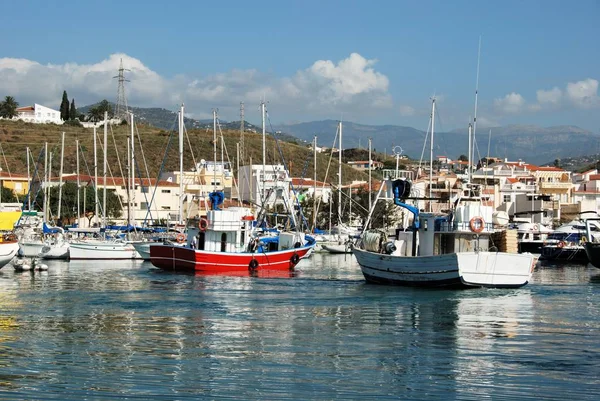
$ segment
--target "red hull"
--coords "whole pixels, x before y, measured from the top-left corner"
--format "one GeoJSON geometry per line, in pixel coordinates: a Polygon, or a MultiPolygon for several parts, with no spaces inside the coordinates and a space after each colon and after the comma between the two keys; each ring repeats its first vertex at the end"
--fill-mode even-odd
{"type": "Polygon", "coordinates": [[[268,270],[273,271],[288,271],[294,268],[297,263],[310,250],[311,246],[264,253],[228,253],[203,251],[177,246],[157,244],[150,247],[150,259],[153,265],[162,269],[169,270],[191,271],[213,273],[221,273],[268,270]]]}

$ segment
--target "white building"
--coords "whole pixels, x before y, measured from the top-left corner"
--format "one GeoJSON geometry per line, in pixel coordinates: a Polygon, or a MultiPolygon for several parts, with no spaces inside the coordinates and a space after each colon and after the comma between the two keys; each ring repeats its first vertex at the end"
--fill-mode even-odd
{"type": "Polygon", "coordinates": [[[239,176],[239,199],[249,202],[260,207],[264,206],[271,207],[277,204],[285,204],[287,198],[289,199],[291,179],[288,174],[283,165],[265,165],[264,174],[263,173],[263,165],[252,165],[240,167],[239,176]]]}
{"type": "Polygon", "coordinates": [[[33,106],[20,107],[16,109],[18,116],[14,119],[21,120],[31,123],[48,123],[63,124],[59,111],[38,104],[34,104],[33,106]]]}
{"type": "MultiPolygon", "coordinates": [[[[137,226],[143,223],[152,224],[162,220],[174,223],[178,222],[179,212],[179,184],[166,181],[158,181],[154,179],[136,178],[135,189],[131,195],[130,209],[134,222],[137,226]]],[[[127,223],[127,191],[128,181],[121,178],[107,178],[106,183],[107,190],[113,190],[121,198],[123,209],[121,216],[117,219],[117,223],[127,223]]],[[[88,191],[93,191],[94,176],[80,175],[80,185],[85,186],[88,191]]],[[[63,174],[63,182],[77,182],[77,174],[63,174]]],[[[98,176],[98,195],[101,200],[104,186],[103,178],[98,176]]],[[[81,227],[87,226],[87,219],[81,218],[80,223],[81,227]]],[[[92,219],[92,224],[100,221],[100,217],[92,219]]],[[[57,185],[55,177],[52,184],[57,185]]]]}

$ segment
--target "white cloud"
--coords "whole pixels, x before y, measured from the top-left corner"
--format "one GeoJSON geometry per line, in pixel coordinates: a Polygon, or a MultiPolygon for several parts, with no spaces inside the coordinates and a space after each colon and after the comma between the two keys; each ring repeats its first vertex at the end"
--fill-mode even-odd
{"type": "Polygon", "coordinates": [[[586,109],[600,106],[600,99],[598,95],[598,81],[594,79],[589,78],[584,80],[573,83],[567,83],[566,95],[575,106],[586,109]]]}
{"type": "Polygon", "coordinates": [[[498,98],[494,100],[494,105],[497,110],[503,113],[509,114],[513,114],[521,112],[524,108],[526,102],[524,98],[520,94],[513,92],[502,98],[498,98]]]}
{"type": "Polygon", "coordinates": [[[537,96],[537,100],[540,105],[545,104],[556,105],[560,103],[562,96],[562,91],[557,87],[552,88],[554,89],[548,90],[539,90],[536,92],[537,96]]]}
{"type": "Polygon", "coordinates": [[[400,105],[399,108],[399,112],[401,116],[406,117],[414,116],[416,113],[416,109],[408,105],[400,105]]]}
{"type": "Polygon", "coordinates": [[[203,115],[216,107],[220,107],[222,119],[234,119],[238,117],[239,101],[258,102],[265,97],[281,115],[275,119],[289,118],[309,112],[325,116],[341,112],[352,114],[358,117],[391,107],[392,101],[388,91],[389,81],[387,77],[374,69],[377,60],[367,59],[357,53],[352,53],[349,57],[336,63],[329,60],[320,60],[288,77],[277,77],[255,70],[234,70],[201,77],[178,75],[170,78],[161,76],[137,59],[125,54],[114,54],[95,64],[66,63],[61,65],[41,64],[27,59],[0,58],[0,92],[12,95],[22,104],[40,103],[50,107],[58,107],[64,89],[71,98],[75,98],[78,106],[89,104],[105,98],[112,101],[116,100],[117,82],[114,78],[122,58],[124,67],[132,71],[126,72],[126,94],[129,104],[144,107],[152,106],[175,109],[179,103],[185,102],[187,111],[194,115],[203,115]]]}

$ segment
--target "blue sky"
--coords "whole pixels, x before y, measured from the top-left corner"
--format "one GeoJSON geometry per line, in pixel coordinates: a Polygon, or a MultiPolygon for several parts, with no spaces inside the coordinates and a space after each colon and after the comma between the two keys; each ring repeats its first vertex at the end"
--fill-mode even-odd
{"type": "Polygon", "coordinates": [[[14,95],[21,104],[39,103],[56,108],[64,88],[79,106],[103,99],[116,100],[116,83],[112,78],[121,59],[131,71],[126,95],[132,105],[164,107],[175,110],[178,103],[185,102],[187,114],[203,119],[217,106],[222,120],[238,119],[239,101],[245,101],[248,120],[259,123],[258,104],[263,95],[269,102],[270,117],[275,122],[307,121],[327,118],[374,124],[399,124],[424,129],[428,124],[429,97],[437,95],[441,129],[464,128],[473,114],[478,40],[482,37],[478,120],[481,125],[534,124],[543,126],[574,125],[600,132],[600,100],[597,93],[600,76],[600,49],[596,27],[600,16],[600,1],[580,1],[568,3],[564,1],[442,2],[368,1],[155,2],[151,1],[54,2],[6,2],[0,16],[0,68],[0,96],[14,95]]]}

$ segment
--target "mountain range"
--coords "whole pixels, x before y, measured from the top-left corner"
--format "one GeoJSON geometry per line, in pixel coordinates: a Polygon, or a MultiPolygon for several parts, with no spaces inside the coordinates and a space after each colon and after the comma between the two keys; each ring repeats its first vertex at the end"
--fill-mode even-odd
{"type": "MultiPolygon", "coordinates": [[[[475,155],[477,159],[487,156],[505,158],[515,161],[520,159],[533,164],[546,164],[558,159],[572,158],[596,153],[600,153],[600,135],[573,125],[543,127],[532,125],[509,125],[507,126],[479,129],[475,133],[475,155]]],[[[425,131],[410,127],[393,125],[368,125],[349,122],[343,122],[342,148],[367,148],[369,137],[372,141],[372,149],[387,154],[393,153],[392,149],[399,150],[398,145],[402,150],[403,154],[418,160],[424,151],[424,159],[429,159],[429,143],[424,143],[428,135],[425,131]]],[[[319,146],[338,147],[334,144],[338,123],[335,119],[276,125],[271,128],[277,132],[280,139],[299,142],[312,142],[316,134],[319,146]]],[[[466,128],[451,131],[434,133],[434,156],[446,156],[452,159],[468,154],[468,132],[466,128]]],[[[177,129],[177,113],[163,108],[146,108],[130,107],[137,120],[165,130],[177,129]]],[[[186,128],[212,128],[213,120],[197,120],[185,117],[186,128]]],[[[221,129],[240,130],[240,121],[228,122],[220,121],[221,129]]],[[[261,132],[261,127],[245,121],[245,130],[261,132]]],[[[92,105],[79,108],[80,112],[86,113],[92,105]]]]}

